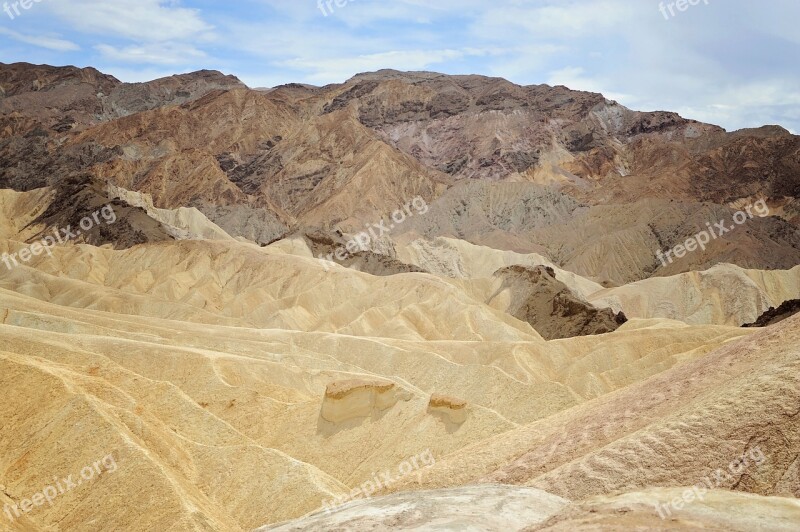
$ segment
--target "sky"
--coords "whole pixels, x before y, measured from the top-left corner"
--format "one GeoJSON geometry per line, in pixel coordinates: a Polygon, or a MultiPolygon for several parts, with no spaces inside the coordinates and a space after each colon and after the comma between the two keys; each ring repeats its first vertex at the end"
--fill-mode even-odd
{"type": "Polygon", "coordinates": [[[732,130],[776,123],[798,134],[800,125],[800,0],[521,0],[163,0],[0,0],[0,63],[24,61],[38,64],[92,66],[129,83],[202,69],[213,69],[235,75],[251,87],[268,87],[293,82],[320,85],[343,82],[357,73],[387,68],[502,77],[522,85],[547,83],[600,93],[636,111],[668,110],[732,130]]]}

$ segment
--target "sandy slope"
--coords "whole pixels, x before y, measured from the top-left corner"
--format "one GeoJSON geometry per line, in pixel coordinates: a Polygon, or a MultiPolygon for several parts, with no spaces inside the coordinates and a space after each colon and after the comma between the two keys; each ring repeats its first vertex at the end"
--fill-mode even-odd
{"type": "Polygon", "coordinates": [[[476,485],[461,488],[399,493],[364,502],[352,503],[327,515],[317,514],[272,527],[262,527],[258,531],[302,531],[355,530],[375,531],[391,529],[415,530],[422,529],[490,531],[495,532],[515,531],[614,532],[624,530],[671,531],[705,530],[737,532],[760,530],[779,532],[794,532],[800,519],[800,503],[795,499],[758,496],[721,490],[710,491],[675,513],[660,515],[656,506],[682,497],[686,488],[658,488],[612,496],[600,496],[574,503],[540,490],[499,485],[476,485]]]}
{"type": "Polygon", "coordinates": [[[717,487],[770,495],[800,496],[798,421],[800,410],[800,371],[800,317],[795,317],[739,341],[728,342],[707,355],[679,365],[637,383],[534,424],[511,431],[446,457],[412,481],[426,487],[459,485],[480,480],[528,485],[572,499],[655,486],[680,486],[696,484],[719,469],[724,470],[717,487]],[[730,464],[757,447],[767,457],[757,466],[753,460],[742,470],[738,466],[728,472],[730,464]]]}
{"type": "Polygon", "coordinates": [[[7,189],[0,189],[0,238],[24,241],[37,234],[37,227],[31,227],[37,218],[48,206],[52,198],[52,191],[46,187],[28,192],[17,192],[7,189]]]}
{"type": "Polygon", "coordinates": [[[518,265],[533,267],[540,265],[550,267],[555,271],[557,279],[567,285],[583,298],[603,289],[602,285],[573,273],[559,268],[544,256],[536,254],[521,254],[509,251],[502,251],[483,246],[478,246],[462,240],[441,237],[431,240],[417,239],[404,246],[398,246],[397,255],[400,260],[421,267],[427,271],[444,277],[467,278],[488,278],[493,276],[496,271],[507,266],[518,265]]]}
{"type": "Polygon", "coordinates": [[[595,292],[588,300],[598,306],[605,306],[624,311],[626,316],[644,318],[655,317],[681,320],[691,324],[714,323],[738,326],[754,321],[771,307],[778,307],[784,301],[800,298],[800,266],[787,270],[746,270],[733,265],[726,264],[716,266],[706,271],[685,273],[670,277],[648,279],[627,285],[595,292]]]}
{"type": "MultiPolygon", "coordinates": [[[[800,298],[800,267],[784,271],[745,270],[734,265],[718,265],[706,271],[681,274],[669,277],[655,277],[627,285],[605,289],[596,282],[557,267],[543,255],[514,253],[471,244],[462,240],[446,238],[408,240],[407,235],[401,235],[397,244],[390,239],[380,244],[394,259],[446,279],[469,279],[469,283],[454,283],[466,293],[500,311],[507,312],[517,294],[504,288],[502,276],[494,275],[499,269],[515,265],[533,267],[541,265],[553,268],[557,278],[580,297],[599,307],[609,307],[631,318],[664,318],[681,320],[691,324],[741,325],[755,321],[763,312],[788,300],[800,298]]],[[[144,208],[141,214],[174,238],[187,239],[219,239],[232,240],[230,236],[195,209],[156,209],[147,196],[113,187],[115,195],[126,198],[127,202],[144,208]]],[[[18,241],[34,238],[43,227],[36,219],[47,206],[52,194],[49,188],[24,193],[1,191],[2,214],[0,221],[0,234],[18,241]]],[[[225,260],[224,254],[237,255],[237,262],[242,262],[238,252],[219,251],[223,255],[210,263],[199,259],[200,251],[188,252],[194,271],[181,276],[189,281],[178,291],[183,293],[194,288],[193,281],[208,276],[200,270],[206,265],[213,265],[225,260]]],[[[278,253],[314,258],[305,242],[287,238],[267,248],[278,253]]],[[[138,292],[156,289],[145,279],[133,280],[122,273],[109,272],[112,277],[122,277],[106,287],[138,292]]],[[[276,322],[274,318],[266,323],[250,310],[247,323],[260,326],[267,325],[301,327],[296,307],[276,322]]],[[[142,253],[131,250],[121,255],[109,254],[109,266],[121,270],[128,259],[138,260],[142,253]]],[[[401,326],[427,338],[431,328],[419,330],[419,317],[405,317],[401,326]]],[[[223,293],[219,279],[208,279],[213,296],[228,300],[233,296],[223,293]]],[[[348,292],[359,288],[344,288],[338,283],[331,286],[330,299],[336,298],[337,291],[348,292]]],[[[258,248],[241,244],[247,258],[257,256],[258,248]]],[[[78,257],[66,250],[55,249],[67,262],[78,257]]],[[[44,271],[55,274],[60,270],[69,271],[72,266],[51,266],[44,271]]],[[[3,252],[19,250],[19,246],[0,243],[3,252]]],[[[274,268],[290,277],[294,266],[274,268]]],[[[440,281],[436,281],[437,290],[449,291],[440,281]]],[[[161,284],[169,286],[168,292],[172,293],[174,280],[161,284]]],[[[193,294],[192,299],[203,299],[201,294],[193,294]]],[[[387,286],[396,285],[391,279],[386,279],[387,286]]],[[[93,252],[95,259],[106,252],[93,252]]],[[[366,268],[357,261],[351,266],[366,268]]],[[[274,258],[276,264],[283,264],[282,259],[274,258]]],[[[132,268],[146,268],[145,263],[132,268]]],[[[133,312],[147,312],[138,307],[133,312]]],[[[264,281],[270,283],[274,273],[264,281]]],[[[295,280],[301,283],[308,277],[295,280]]]]}
{"type": "Polygon", "coordinates": [[[656,507],[677,499],[682,499],[688,488],[653,488],[639,492],[627,493],[615,496],[600,496],[570,505],[544,523],[527,528],[528,532],[540,531],[561,532],[610,532],[620,530],[646,530],[656,532],[706,530],[736,532],[750,532],[756,530],[776,532],[790,532],[796,530],[800,517],[800,503],[797,499],[781,497],[763,497],[751,494],[717,490],[704,493],[702,500],[696,499],[679,510],[669,514],[662,510],[664,519],[656,507]]]}
{"type": "Polygon", "coordinates": [[[112,452],[120,469],[97,480],[102,491],[88,487],[64,495],[50,508],[39,508],[29,516],[40,526],[68,516],[76,524],[91,518],[109,528],[125,522],[129,529],[144,529],[179,522],[181,528],[243,529],[300,516],[427,449],[437,460],[558,413],[687,360],[693,360],[725,342],[756,333],[752,330],[712,326],[694,327],[671,321],[633,322],[593,343],[581,338],[546,343],[526,325],[483,304],[450,283],[422,274],[375,277],[341,268],[326,273],[319,262],[235,242],[184,242],[176,244],[148,244],[124,252],[78,245],[55,249],[53,260],[40,258],[11,272],[0,270],[0,309],[4,390],[9,390],[2,412],[2,477],[6,495],[17,502],[47,485],[53,471],[71,473],[112,452]],[[353,379],[366,383],[368,394],[355,391],[336,398],[325,391],[353,379]],[[130,491],[143,498],[134,505],[113,502],[130,491]],[[451,406],[430,406],[432,394],[452,397],[451,406]],[[160,500],[157,512],[141,513],[130,508],[151,506],[150,500],[160,500]],[[378,391],[387,381],[395,386],[390,397],[378,391]],[[333,296],[346,288],[350,295],[344,302],[333,296]],[[467,402],[462,414],[454,410],[459,400],[467,402]],[[71,452],[48,453],[54,444],[71,452]],[[377,318],[368,309],[385,308],[377,318]],[[42,403],[40,390],[50,390],[42,403]]]}
{"type": "MultiPolygon", "coordinates": [[[[269,328],[337,332],[366,336],[384,336],[434,340],[532,340],[540,337],[529,326],[469,298],[448,283],[431,276],[411,274],[405,279],[399,277],[377,278],[342,268],[326,273],[319,261],[266,252],[250,244],[203,241],[153,245],[120,251],[82,246],[55,247],[52,258],[42,255],[13,270],[0,269],[0,287],[26,286],[24,293],[59,303],[138,315],[269,328]],[[458,318],[438,321],[437,315],[458,318]]],[[[22,246],[12,243],[8,249],[0,242],[0,252],[18,250],[22,246]]]]}
{"type": "Polygon", "coordinates": [[[577,274],[555,267],[552,262],[537,254],[521,254],[478,246],[459,240],[440,237],[433,240],[416,239],[404,246],[398,246],[397,257],[406,262],[441,276],[473,280],[462,285],[466,291],[498,308],[506,310],[511,299],[497,299],[497,293],[502,290],[503,280],[494,274],[502,268],[514,265],[533,267],[541,265],[553,268],[557,279],[578,295],[598,307],[610,307],[616,312],[623,311],[628,318],[662,318],[680,320],[692,324],[713,324],[737,326],[754,321],[765,311],[786,301],[800,297],[800,266],[787,270],[746,270],[734,265],[722,264],[705,271],[684,273],[668,277],[656,277],[613,288],[606,288],[577,274]],[[493,278],[491,283],[483,279],[493,278]]]}
{"type": "MultiPolygon", "coordinates": [[[[548,501],[575,500],[656,486],[682,486],[701,477],[739,451],[761,444],[770,461],[725,487],[765,494],[797,495],[796,389],[797,317],[764,331],[707,323],[730,323],[797,290],[797,272],[760,272],[727,266],[610,289],[565,270],[553,269],[559,287],[601,305],[620,306],[635,317],[611,334],[546,342],[530,325],[509,315],[516,297],[535,297],[525,286],[508,285],[504,267],[551,265],[544,257],[496,250],[446,238],[384,243],[395,261],[432,272],[376,276],[316,260],[304,239],[285,239],[265,248],[232,240],[197,211],[155,209],[145,198],[124,193],[126,200],[142,206],[141,215],[179,238],[224,238],[143,244],[123,251],[69,243],[11,269],[0,267],[0,384],[6,392],[0,411],[0,501],[16,505],[55,481],[110,455],[118,466],[15,521],[0,524],[12,530],[93,526],[104,529],[244,530],[305,515],[424,452],[437,463],[396,479],[385,491],[488,482],[529,485],[546,491],[548,501]],[[665,308],[682,320],[643,319],[665,308]],[[690,304],[697,299],[709,302],[703,314],[690,304]],[[665,468],[664,449],[673,449],[665,468]]],[[[24,193],[3,192],[0,252],[18,252],[38,229],[35,219],[50,197],[48,188],[24,193]]],[[[598,517],[586,504],[596,504],[601,516],[619,501],[600,501],[516,512],[507,526],[591,526],[598,517]]],[[[453,501],[472,498],[516,509],[527,493],[516,488],[487,493],[467,487],[456,499],[422,501],[414,492],[391,504],[416,505],[431,519],[453,520],[453,501]]],[[[695,519],[723,522],[724,495],[695,519]]],[[[371,505],[352,507],[332,522],[361,521],[371,505]]],[[[750,502],[758,513],[793,511],[767,499],[750,502]]],[[[636,510],[628,519],[652,519],[636,510]]]]}
{"type": "Polygon", "coordinates": [[[119,220],[12,268],[0,267],[0,530],[244,530],[302,517],[332,499],[350,499],[386,473],[401,474],[374,492],[388,497],[353,503],[330,517],[310,516],[288,528],[440,526],[560,530],[676,529],[783,530],[797,524],[800,489],[800,331],[800,315],[764,329],[738,328],[784,300],[800,298],[798,216],[797,167],[800,138],[774,126],[731,133],[666,112],[637,113],[597,95],[548,86],[521,87],[496,78],[382,71],[321,88],[293,85],[257,92],[222,74],[208,71],[128,85],[92,69],[0,64],[0,187],[0,229],[0,253],[18,253],[43,235],[113,202],[119,220]],[[752,218],[743,228],[664,268],[654,255],[762,198],[773,216],[752,218]],[[315,256],[383,219],[418,195],[427,205],[342,266],[322,263],[315,256]],[[686,488],[716,477],[705,499],[661,520],[653,506],[681,497],[686,488]],[[609,311],[622,309],[631,320],[610,334],[546,340],[612,328],[582,319],[609,311]],[[96,466],[98,474],[42,505],[35,493],[96,466]],[[519,278],[525,269],[552,268],[554,280],[519,278]],[[27,510],[27,498],[38,505],[15,521],[7,519],[16,504],[27,510]],[[402,468],[421,455],[432,458],[408,471],[402,468]]]}

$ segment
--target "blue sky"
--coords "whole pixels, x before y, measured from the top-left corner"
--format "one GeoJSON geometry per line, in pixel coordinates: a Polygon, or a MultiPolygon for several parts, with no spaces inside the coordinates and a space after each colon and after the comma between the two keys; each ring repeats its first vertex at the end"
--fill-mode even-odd
{"type": "Polygon", "coordinates": [[[359,72],[388,68],[500,76],[521,84],[564,84],[571,88],[600,92],[635,110],[674,110],[685,116],[722,125],[730,130],[776,123],[800,133],[800,3],[796,0],[698,0],[681,11],[675,1],[641,0],[339,0],[341,7],[316,0],[237,0],[223,3],[203,0],[31,0],[29,10],[18,5],[19,16],[8,0],[0,0],[0,8],[6,3],[14,18],[0,11],[0,61],[92,66],[126,81],[142,81],[208,67],[235,75],[251,86],[270,86],[291,82],[321,84],[341,82],[359,72]]]}

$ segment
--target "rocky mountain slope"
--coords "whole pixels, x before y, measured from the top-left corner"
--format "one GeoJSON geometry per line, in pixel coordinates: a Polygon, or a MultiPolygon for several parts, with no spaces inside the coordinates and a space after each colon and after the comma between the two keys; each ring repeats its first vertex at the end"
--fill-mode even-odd
{"type": "Polygon", "coordinates": [[[531,269],[521,266],[511,266],[497,271],[496,275],[502,280],[501,290],[510,291],[513,296],[506,311],[513,316],[532,325],[536,331],[548,340],[587,335],[602,334],[612,332],[628,320],[623,313],[615,313],[609,308],[595,308],[575,294],[563,283],[557,280],[553,269],[541,266],[531,269]]]}
{"type": "MultiPolygon", "coordinates": [[[[204,71],[129,86],[94,70],[13,64],[0,66],[2,132],[0,186],[24,192],[49,185],[57,190],[54,211],[46,219],[49,225],[67,224],[94,195],[104,195],[108,185],[152,196],[155,208],[195,207],[231,235],[267,244],[293,231],[315,229],[355,232],[381,220],[416,196],[433,205],[431,216],[419,217],[396,232],[414,231],[427,237],[448,236],[515,251],[544,253],[558,265],[596,279],[617,284],[700,269],[725,261],[749,268],[791,268],[800,258],[797,208],[800,141],[777,126],[730,133],[665,112],[633,112],[598,95],[542,85],[522,87],[494,78],[386,71],[359,75],[343,84],[319,88],[293,85],[262,91],[252,91],[230,76],[204,71]],[[762,199],[769,215],[748,221],[747,227],[713,240],[705,250],[661,267],[654,250],[666,251],[714,223],[762,199]]],[[[132,226],[133,235],[106,241],[119,248],[148,238],[149,228],[132,226]]]]}
{"type": "Polygon", "coordinates": [[[543,85],[522,87],[497,78],[379,70],[325,88],[295,84],[256,91],[219,72],[201,71],[138,84],[123,83],[92,68],[0,64],[0,480],[0,530],[309,530],[479,526],[488,530],[754,530],[794,530],[800,513],[800,381],[800,316],[791,314],[800,294],[800,139],[775,126],[730,133],[671,113],[631,111],[597,94],[543,85]],[[731,229],[692,251],[688,242],[722,221],[731,229]],[[39,505],[54,483],[71,475],[82,481],[39,505]]]}

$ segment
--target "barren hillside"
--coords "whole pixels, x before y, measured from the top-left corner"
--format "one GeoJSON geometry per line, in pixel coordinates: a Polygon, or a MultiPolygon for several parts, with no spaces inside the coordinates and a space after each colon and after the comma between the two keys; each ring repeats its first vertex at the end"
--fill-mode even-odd
{"type": "Polygon", "coordinates": [[[544,85],[520,86],[499,78],[381,70],[323,87],[293,84],[258,91],[217,71],[199,71],[131,85],[91,68],[0,64],[0,509],[0,530],[388,530],[796,530],[800,519],[800,316],[793,313],[800,296],[800,138],[776,126],[731,132],[668,112],[638,112],[597,94],[544,85]],[[726,234],[700,234],[727,221],[726,234]]]}

